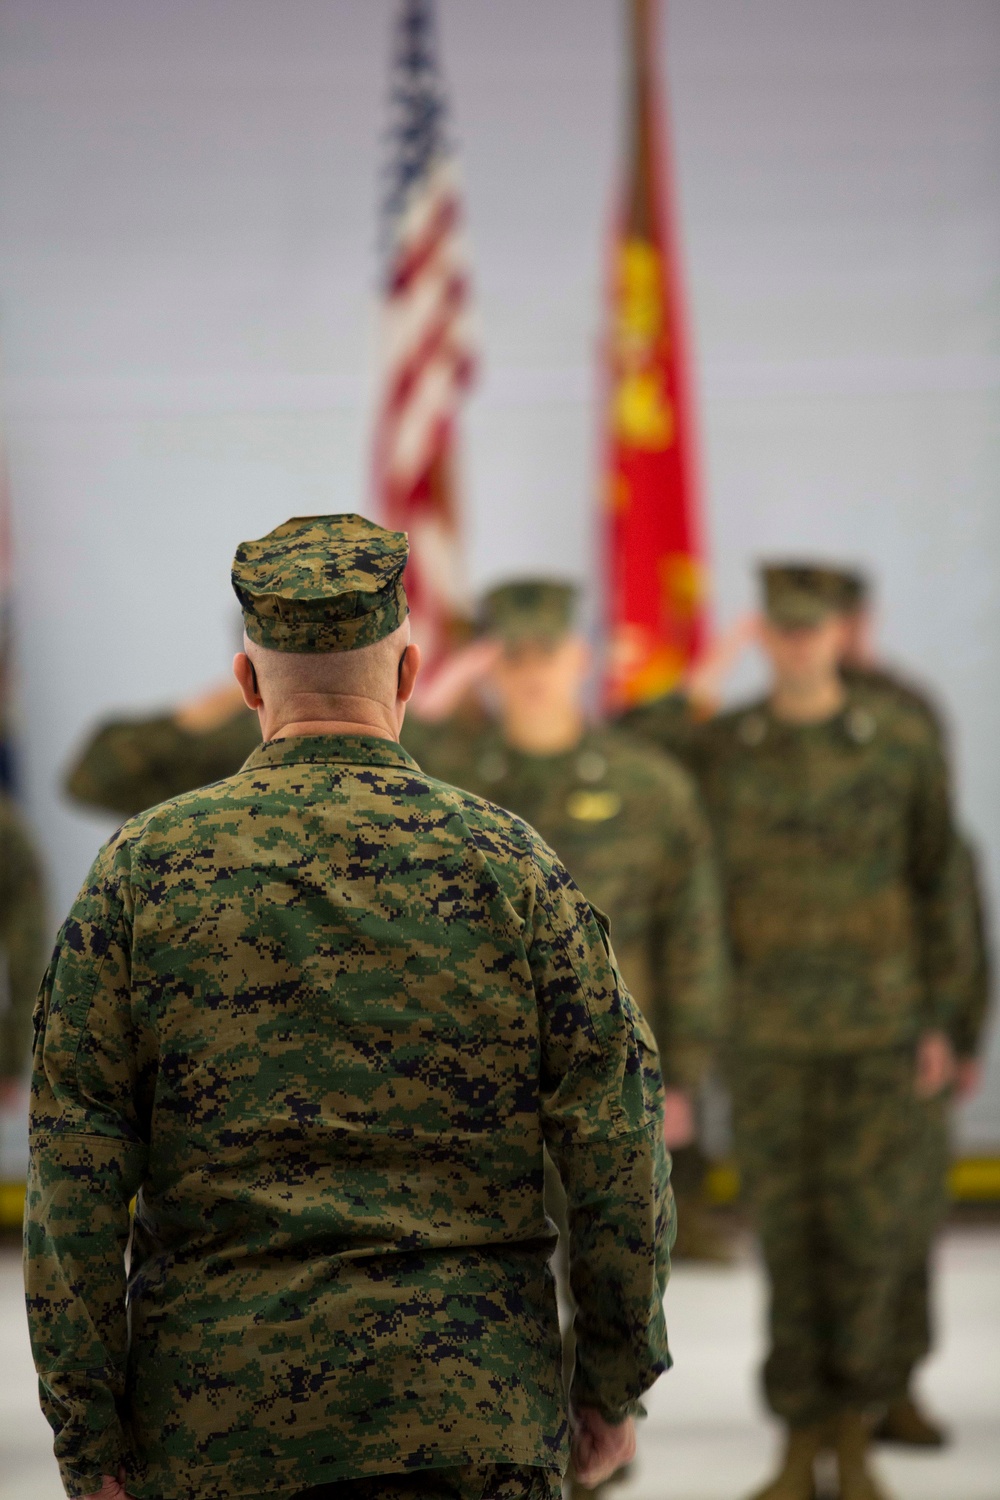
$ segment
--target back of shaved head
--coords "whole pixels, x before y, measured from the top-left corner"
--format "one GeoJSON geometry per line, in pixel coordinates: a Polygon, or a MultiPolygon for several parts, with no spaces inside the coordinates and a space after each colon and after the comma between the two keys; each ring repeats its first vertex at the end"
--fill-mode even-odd
{"type": "Polygon", "coordinates": [[[345,700],[366,700],[384,705],[393,704],[396,695],[400,660],[409,641],[410,626],[407,618],[397,629],[374,644],[351,651],[300,654],[276,651],[244,638],[244,650],[255,668],[260,693],[271,710],[282,715],[292,710],[300,718],[306,708],[311,719],[325,717],[328,711],[339,709],[345,700]]]}

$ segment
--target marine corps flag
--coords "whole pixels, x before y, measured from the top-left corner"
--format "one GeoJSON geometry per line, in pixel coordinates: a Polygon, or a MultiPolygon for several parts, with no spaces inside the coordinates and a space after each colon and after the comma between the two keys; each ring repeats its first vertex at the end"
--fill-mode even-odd
{"type": "Polygon", "coordinates": [[[447,649],[466,604],[456,472],[457,416],[474,370],[468,277],[461,223],[461,203],[437,52],[432,0],[400,0],[396,30],[392,94],[393,115],[384,226],[385,248],[381,390],[375,438],[374,473],[376,515],[383,524],[409,532],[410,558],[405,577],[415,635],[431,668],[447,649]]]}
{"type": "Polygon", "coordinates": [[[655,0],[629,0],[631,28],[627,174],[613,242],[605,378],[606,468],[604,480],[608,649],[606,694],[609,708],[622,709],[670,690],[699,649],[705,629],[704,575],[694,431],[677,250],[666,183],[668,160],[660,123],[655,76],[655,0]]]}

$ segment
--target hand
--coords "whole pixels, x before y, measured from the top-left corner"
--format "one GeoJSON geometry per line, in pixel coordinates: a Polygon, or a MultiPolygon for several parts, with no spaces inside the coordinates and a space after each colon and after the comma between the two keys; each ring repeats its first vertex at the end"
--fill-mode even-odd
{"type": "Polygon", "coordinates": [[[687,1093],[679,1089],[667,1088],[664,1095],[664,1141],[669,1151],[691,1144],[695,1135],[694,1113],[690,1097],[687,1093]]]}
{"type": "Polygon", "coordinates": [[[20,1104],[22,1085],[20,1078],[6,1078],[0,1078],[0,1110],[5,1111],[14,1109],[20,1104]]]}
{"type": "Polygon", "coordinates": [[[243,696],[238,684],[228,683],[223,686],[214,687],[181,704],[174,713],[174,723],[191,733],[206,733],[220,727],[245,709],[243,696]]]}
{"type": "Polygon", "coordinates": [[[636,1451],[635,1421],[630,1417],[620,1424],[613,1425],[605,1421],[597,1411],[591,1408],[581,1408],[574,1416],[571,1444],[571,1466],[575,1478],[584,1488],[593,1489],[607,1480],[619,1469],[633,1460],[636,1451]]]}
{"type": "Polygon", "coordinates": [[[704,711],[715,711],[721,698],[723,683],[746,647],[758,639],[760,623],[758,614],[748,614],[741,617],[725,631],[714,639],[687,672],[684,685],[692,705],[704,711]]]}
{"type": "Polygon", "coordinates": [[[944,1032],[936,1030],[925,1033],[918,1041],[915,1089],[918,1098],[928,1100],[937,1096],[954,1080],[956,1071],[954,1054],[950,1041],[944,1032]]]}
{"type": "Polygon", "coordinates": [[[481,638],[449,655],[428,678],[422,677],[415,692],[413,706],[417,716],[425,722],[436,723],[447,719],[457,708],[470,689],[486,677],[502,654],[502,645],[494,639],[481,638]]]}
{"type": "Polygon", "coordinates": [[[981,1061],[977,1058],[959,1058],[955,1064],[955,1074],[956,1092],[959,1099],[965,1101],[974,1096],[981,1086],[983,1069],[981,1061]]]}
{"type": "Polygon", "coordinates": [[[124,1469],[121,1469],[117,1479],[104,1475],[101,1489],[93,1494],[84,1498],[84,1500],[132,1500],[127,1494],[124,1485],[124,1469]]]}

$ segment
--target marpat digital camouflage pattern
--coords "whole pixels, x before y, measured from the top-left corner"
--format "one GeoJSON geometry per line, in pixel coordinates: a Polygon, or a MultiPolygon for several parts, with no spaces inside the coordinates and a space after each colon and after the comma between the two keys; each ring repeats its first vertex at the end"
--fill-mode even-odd
{"type": "Polygon", "coordinates": [[[0,959],[6,972],[6,1005],[0,1012],[0,1081],[20,1078],[27,1062],[30,1044],[32,1010],[47,957],[47,943],[44,883],[41,862],[26,824],[11,799],[0,793],[0,959]]]}
{"type": "Polygon", "coordinates": [[[257,714],[243,708],[224,722],[209,730],[193,731],[179,725],[171,715],[111,720],[100,726],[83,747],[67,772],[65,783],[66,794],[76,802],[126,819],[160,802],[235,774],[262,740],[257,714]]]}
{"type": "Polygon", "coordinates": [[[732,1060],[734,1126],[741,1179],[753,1205],[770,1281],[769,1314],[770,1346],[762,1375],[769,1407],[795,1427],[823,1420],[845,1407],[872,1407],[897,1393],[898,1301],[911,1269],[907,1235],[916,1218],[927,1213],[922,1152],[925,1106],[915,1097],[913,1050],[903,1047],[803,1058],[745,1050],[732,1060]]]}
{"type": "Polygon", "coordinates": [[[124,1461],[129,1492],[143,1500],[204,1500],[287,1493],[324,1481],[464,1463],[525,1463],[557,1475],[567,1457],[558,1325],[549,1260],[553,1237],[542,1210],[543,1141],[556,1161],[569,1195],[578,1344],[574,1398],[619,1421],[669,1362],[661,1302],[673,1226],[654,1039],[620,980],[601,925],[549,849],[519,820],[425,776],[395,742],[353,736],[283,739],[260,747],[236,777],[169,802],[125,825],[101,852],[62,931],[37,1008],[26,1225],[27,1305],[42,1397],[68,1494],[84,1495],[124,1461]],[[132,1195],[137,1194],[127,1289],[123,1264],[132,1195]]]}
{"type": "MultiPolygon", "coordinates": [[[[949,1096],[942,1096],[920,1104],[919,1143],[915,1158],[913,1210],[898,1232],[906,1263],[896,1304],[895,1328],[886,1382],[890,1400],[899,1400],[907,1392],[916,1369],[934,1345],[930,1286],[932,1246],[948,1208],[947,1176],[951,1153],[949,1096]]],[[[992,993],[992,962],[986,924],[982,877],[974,848],[968,839],[956,832],[947,878],[939,897],[941,908],[934,928],[947,944],[942,963],[954,963],[954,1002],[947,1030],[957,1058],[962,1060],[976,1057],[992,993]]],[[[943,716],[926,691],[885,667],[849,667],[843,677],[859,700],[874,705],[878,714],[900,716],[912,726],[911,732],[923,732],[936,755],[946,758],[947,747],[943,716]]]]}
{"type": "Polygon", "coordinates": [[[696,776],[715,833],[734,976],[734,1046],[802,1055],[851,1052],[911,1043],[929,1026],[949,1024],[958,997],[953,957],[939,941],[952,837],[948,776],[941,754],[916,722],[851,692],[842,711],[822,724],[794,725],[776,719],[765,700],[699,724],[669,699],[629,712],[624,724],[678,755],[696,776]]]}
{"type": "Polygon", "coordinates": [[[950,887],[954,844],[946,766],[938,746],[915,717],[869,694],[850,690],[843,711],[823,723],[796,726],[776,719],[766,700],[699,724],[676,697],[631,712],[626,723],[682,757],[696,774],[716,837],[734,978],[733,1026],[728,1048],[738,1161],[754,1206],[772,1286],[771,1351],[764,1374],[770,1406],[793,1425],[808,1424],[841,1409],[892,1397],[901,1327],[894,1317],[918,1248],[925,1252],[934,1209],[927,1192],[926,1114],[914,1097],[915,1047],[923,1031],[952,1024],[963,982],[950,887]]]}
{"type": "Polygon", "coordinates": [[[624,733],[591,727],[571,751],[554,755],[529,755],[510,748],[497,728],[456,738],[448,724],[427,726],[408,718],[402,739],[424,768],[502,806],[532,825],[555,851],[589,901],[608,915],[619,967],[656,1036],[665,1080],[676,1086],[694,1088],[704,1076],[723,1034],[726,976],[719,895],[707,822],[690,776],[674,761],[624,733]]]}
{"type": "Polygon", "coordinates": [[[246,634],[257,644],[284,652],[315,653],[358,649],[379,641],[398,627],[409,613],[402,578],[408,555],[408,541],[405,533],[388,530],[353,513],[289,519],[260,539],[240,543],[232,566],[232,583],[244,615],[246,634]]]}
{"type": "Polygon", "coordinates": [[[854,593],[854,576],[839,569],[809,562],[764,563],[759,570],[766,616],[776,624],[788,628],[811,627],[831,615],[848,609],[854,593]]]}
{"type": "MultiPolygon", "coordinates": [[[[494,1465],[470,1464],[359,1480],[345,1481],[302,1492],[295,1500],[561,1500],[562,1484],[552,1471],[521,1465],[494,1465]]],[[[265,1500],[272,1500],[270,1491],[265,1500]]]]}
{"type": "Polygon", "coordinates": [[[540,645],[551,645],[565,635],[572,628],[579,590],[571,583],[549,578],[511,580],[497,585],[484,595],[478,613],[481,630],[510,646],[529,641],[540,645]]]}

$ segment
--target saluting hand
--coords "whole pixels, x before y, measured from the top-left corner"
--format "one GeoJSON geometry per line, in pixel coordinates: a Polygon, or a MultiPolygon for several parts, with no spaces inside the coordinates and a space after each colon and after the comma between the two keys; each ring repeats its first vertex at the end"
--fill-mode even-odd
{"type": "Polygon", "coordinates": [[[713,640],[688,670],[685,676],[684,686],[693,707],[707,713],[713,713],[717,711],[726,679],[747,647],[758,640],[760,632],[760,620],[758,614],[746,614],[713,640]]]}
{"type": "Polygon", "coordinates": [[[502,654],[502,644],[491,638],[480,638],[452,653],[425,679],[421,678],[414,693],[413,706],[419,718],[428,723],[440,722],[450,717],[470,690],[485,679],[502,654]]]}
{"type": "Polygon", "coordinates": [[[582,1408],[575,1413],[571,1447],[571,1463],[574,1476],[583,1488],[593,1489],[607,1480],[618,1470],[632,1461],[636,1451],[635,1423],[631,1417],[618,1424],[610,1424],[593,1408],[582,1408]]]}

